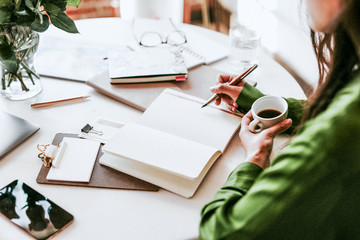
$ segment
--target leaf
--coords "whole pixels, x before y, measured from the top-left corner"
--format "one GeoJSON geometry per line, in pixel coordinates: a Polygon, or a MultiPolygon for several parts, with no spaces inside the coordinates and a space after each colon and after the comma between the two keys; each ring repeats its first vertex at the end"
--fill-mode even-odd
{"type": "Polygon", "coordinates": [[[7,9],[1,8],[0,9],[0,24],[3,23],[7,23],[11,21],[11,13],[6,10],[7,9]]]}
{"type": "Polygon", "coordinates": [[[31,11],[35,12],[37,10],[34,6],[31,0],[25,0],[25,4],[31,11]]]}
{"type": "Polygon", "coordinates": [[[10,5],[11,3],[12,5],[12,0],[1,0],[0,4],[0,8],[2,8],[10,5]]]}
{"type": "Polygon", "coordinates": [[[67,4],[66,0],[43,0],[42,2],[44,6],[48,4],[53,4],[59,7],[62,12],[66,11],[66,4],[67,4]]]}
{"type": "Polygon", "coordinates": [[[15,7],[15,11],[18,11],[23,10],[24,7],[22,3],[24,2],[22,0],[18,0],[16,3],[15,7]]]}
{"type": "Polygon", "coordinates": [[[43,23],[41,25],[40,20],[40,18],[36,18],[30,26],[31,29],[38,32],[43,32],[47,30],[49,26],[49,19],[47,15],[45,14],[42,15],[43,19],[43,23]]]}
{"type": "Polygon", "coordinates": [[[54,26],[60,29],[70,33],[79,33],[75,25],[74,21],[69,18],[65,13],[61,12],[58,16],[56,16],[50,13],[48,13],[50,17],[50,19],[54,26]]]}
{"type": "Polygon", "coordinates": [[[60,7],[54,4],[50,3],[48,4],[44,4],[44,10],[48,13],[50,13],[56,16],[58,16],[60,12],[62,12],[60,7]]]}
{"type": "Polygon", "coordinates": [[[6,70],[11,73],[16,74],[18,70],[19,66],[16,60],[16,58],[15,54],[12,50],[10,45],[4,41],[2,41],[0,45],[0,58],[1,62],[5,65],[6,70]]]}
{"type": "Polygon", "coordinates": [[[81,0],[67,0],[67,5],[72,6],[78,7],[81,2],[81,0]]]}
{"type": "Polygon", "coordinates": [[[35,19],[35,15],[19,15],[16,21],[17,25],[26,26],[30,26],[35,19]]]}

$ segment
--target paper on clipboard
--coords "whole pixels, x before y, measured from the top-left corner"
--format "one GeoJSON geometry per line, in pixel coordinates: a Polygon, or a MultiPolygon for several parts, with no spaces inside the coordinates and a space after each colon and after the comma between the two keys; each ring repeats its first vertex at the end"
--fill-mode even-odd
{"type": "Polygon", "coordinates": [[[49,180],[66,181],[85,182],[89,182],[96,158],[100,147],[100,143],[84,139],[71,138],[65,137],[62,141],[66,143],[66,149],[63,154],[60,164],[57,168],[51,167],[47,175],[46,179],[49,180]]]}

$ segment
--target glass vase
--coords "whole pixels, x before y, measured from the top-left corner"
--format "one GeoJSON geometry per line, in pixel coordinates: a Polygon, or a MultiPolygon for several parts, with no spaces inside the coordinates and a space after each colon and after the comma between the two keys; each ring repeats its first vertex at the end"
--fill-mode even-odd
{"type": "Polygon", "coordinates": [[[22,100],[30,98],[40,93],[42,89],[40,78],[36,72],[34,66],[34,59],[39,43],[39,34],[28,27],[20,26],[5,27],[1,33],[7,40],[14,50],[17,64],[19,64],[19,68],[16,74],[8,72],[4,64],[0,60],[1,94],[11,100],[22,100]]]}

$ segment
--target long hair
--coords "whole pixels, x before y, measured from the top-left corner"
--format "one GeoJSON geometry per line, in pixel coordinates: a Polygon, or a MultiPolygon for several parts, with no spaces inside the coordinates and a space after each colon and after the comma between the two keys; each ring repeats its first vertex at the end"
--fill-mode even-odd
{"type": "Polygon", "coordinates": [[[317,58],[319,71],[319,79],[318,86],[316,90],[309,99],[308,104],[305,109],[302,122],[313,118],[326,109],[338,91],[346,85],[352,78],[353,70],[359,62],[360,36],[360,0],[349,0],[333,31],[330,34],[318,33],[311,30],[311,37],[315,54],[317,58]]]}

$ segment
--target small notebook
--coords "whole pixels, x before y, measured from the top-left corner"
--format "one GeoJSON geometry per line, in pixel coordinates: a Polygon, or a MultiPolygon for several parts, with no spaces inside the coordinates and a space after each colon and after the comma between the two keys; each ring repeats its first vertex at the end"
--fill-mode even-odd
{"type": "Polygon", "coordinates": [[[125,125],[103,148],[104,156],[100,158],[100,163],[159,186],[185,197],[189,198],[193,195],[213,163],[225,150],[232,137],[240,126],[241,118],[220,110],[213,106],[201,108],[202,104],[206,101],[174,90],[166,89],[149,107],[143,114],[138,122],[125,125]]]}
{"type": "Polygon", "coordinates": [[[155,47],[157,48],[143,49],[127,52],[122,51],[120,52],[112,52],[109,56],[108,60],[109,64],[109,75],[111,79],[111,83],[137,83],[148,82],[171,81],[185,81],[187,77],[187,69],[184,63],[184,59],[180,53],[172,52],[169,48],[155,47]]]}

